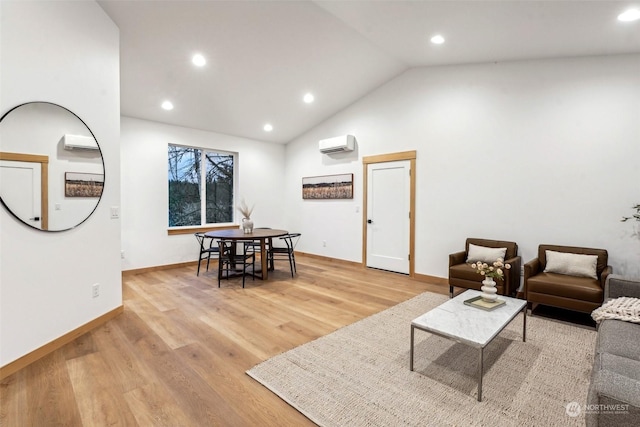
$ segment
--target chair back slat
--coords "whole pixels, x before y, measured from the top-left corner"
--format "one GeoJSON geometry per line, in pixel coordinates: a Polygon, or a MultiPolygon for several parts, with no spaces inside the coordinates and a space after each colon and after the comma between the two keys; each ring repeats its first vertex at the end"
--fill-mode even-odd
{"type": "Polygon", "coordinates": [[[279,239],[284,241],[290,251],[294,250],[301,235],[301,233],[290,233],[288,234],[280,237],[279,239]]]}
{"type": "Polygon", "coordinates": [[[296,271],[296,267],[294,250],[301,235],[300,233],[290,233],[279,237],[279,240],[282,240],[286,245],[286,247],[271,247],[268,252],[269,254],[269,261],[271,265],[271,268],[273,268],[273,263],[277,256],[280,259],[288,259],[290,265],[292,278],[296,271]]]}
{"type": "Polygon", "coordinates": [[[202,232],[195,232],[194,235],[198,242],[199,246],[199,258],[198,263],[197,274],[199,277],[200,266],[202,261],[205,260],[207,261],[207,271],[208,271],[210,260],[213,253],[217,255],[219,251],[217,245],[214,245],[216,239],[208,236],[202,232]]]}

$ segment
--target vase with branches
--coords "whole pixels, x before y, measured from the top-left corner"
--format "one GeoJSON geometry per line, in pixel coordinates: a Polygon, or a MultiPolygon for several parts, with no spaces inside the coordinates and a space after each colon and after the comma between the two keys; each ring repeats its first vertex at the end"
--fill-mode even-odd
{"type": "Polygon", "coordinates": [[[243,198],[239,206],[237,206],[237,210],[243,215],[242,222],[242,228],[245,233],[253,233],[253,222],[251,219],[251,215],[255,205],[251,205],[250,209],[243,198]]]}

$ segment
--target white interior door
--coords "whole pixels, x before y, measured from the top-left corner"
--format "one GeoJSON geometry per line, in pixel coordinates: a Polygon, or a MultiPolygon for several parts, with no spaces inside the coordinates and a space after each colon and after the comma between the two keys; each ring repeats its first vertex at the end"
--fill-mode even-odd
{"type": "Polygon", "coordinates": [[[402,273],[409,274],[410,206],[410,160],[368,164],[367,173],[367,266],[402,273]]]}
{"type": "Polygon", "coordinates": [[[15,215],[24,220],[34,227],[38,228],[42,228],[41,199],[41,164],[31,162],[0,160],[0,181],[4,184],[0,186],[2,192],[0,195],[5,203],[15,215]]]}

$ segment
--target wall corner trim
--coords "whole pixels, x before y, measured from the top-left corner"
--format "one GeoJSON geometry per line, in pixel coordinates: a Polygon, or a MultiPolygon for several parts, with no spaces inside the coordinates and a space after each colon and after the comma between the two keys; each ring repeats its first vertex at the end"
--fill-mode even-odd
{"type": "Polygon", "coordinates": [[[37,349],[1,367],[0,368],[0,380],[2,380],[23,368],[24,368],[69,343],[84,334],[114,318],[124,312],[124,305],[120,305],[114,309],[100,316],[52,341],[37,349]]]}

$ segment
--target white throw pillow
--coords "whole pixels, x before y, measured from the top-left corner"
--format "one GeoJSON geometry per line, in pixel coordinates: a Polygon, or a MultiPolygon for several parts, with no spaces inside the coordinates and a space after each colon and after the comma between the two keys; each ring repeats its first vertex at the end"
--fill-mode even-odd
{"type": "Polygon", "coordinates": [[[472,244],[469,244],[468,254],[467,261],[468,263],[481,261],[487,263],[491,263],[495,262],[498,258],[502,258],[504,260],[507,248],[497,248],[485,247],[472,244]]]}
{"type": "Polygon", "coordinates": [[[546,266],[544,272],[556,273],[575,276],[586,277],[597,279],[597,255],[588,255],[568,253],[546,250],[546,266]]]}

